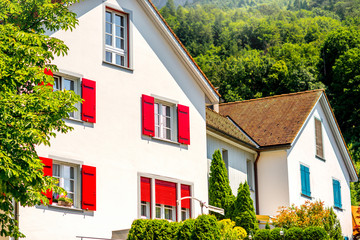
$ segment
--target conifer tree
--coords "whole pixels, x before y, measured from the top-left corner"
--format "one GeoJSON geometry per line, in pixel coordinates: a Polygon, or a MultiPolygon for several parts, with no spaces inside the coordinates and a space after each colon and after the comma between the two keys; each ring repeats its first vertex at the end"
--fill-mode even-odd
{"type": "Polygon", "coordinates": [[[242,227],[249,233],[250,231],[254,232],[259,229],[256,217],[255,210],[253,205],[253,201],[250,196],[250,191],[247,182],[243,183],[240,183],[238,190],[238,192],[234,206],[234,211],[233,218],[236,223],[237,226],[241,226],[242,227]]]}
{"type": "MultiPolygon", "coordinates": [[[[235,198],[232,193],[229,182],[227,171],[223,160],[220,151],[216,150],[213,155],[213,157],[210,168],[209,189],[209,204],[217,207],[225,209],[225,217],[229,219],[232,212],[232,206],[234,202],[235,198]]],[[[223,219],[224,217],[219,214],[215,214],[218,219],[223,219]]]]}

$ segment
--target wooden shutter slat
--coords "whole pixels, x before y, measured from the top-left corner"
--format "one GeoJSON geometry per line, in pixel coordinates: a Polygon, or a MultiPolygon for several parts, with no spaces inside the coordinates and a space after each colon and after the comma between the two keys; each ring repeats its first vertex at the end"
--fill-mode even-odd
{"type": "Polygon", "coordinates": [[[154,98],[143,94],[142,97],[142,131],[143,135],[146,135],[151,137],[155,136],[155,125],[154,106],[154,98]]]}
{"type": "Polygon", "coordinates": [[[94,211],[96,210],[96,169],[95,167],[83,165],[82,168],[82,209],[94,211]]]}
{"type": "Polygon", "coordinates": [[[183,106],[185,105],[178,104],[178,142],[182,144],[190,145],[190,126],[189,107],[187,106],[183,106]]]}
{"type": "MultiPolygon", "coordinates": [[[[49,158],[41,157],[38,158],[42,161],[42,162],[44,165],[43,170],[44,176],[53,176],[53,160],[49,158]]],[[[53,200],[52,195],[52,191],[53,190],[49,189],[47,191],[43,193],[49,200],[49,204],[52,204],[53,200]]]]}
{"type": "Polygon", "coordinates": [[[82,97],[84,100],[82,104],[82,120],[87,122],[96,123],[96,82],[88,79],[83,78],[82,81],[82,97]]]}
{"type": "Polygon", "coordinates": [[[315,119],[315,126],[316,144],[316,155],[322,158],[323,158],[323,150],[322,133],[322,124],[320,120],[319,119],[315,119]]]}

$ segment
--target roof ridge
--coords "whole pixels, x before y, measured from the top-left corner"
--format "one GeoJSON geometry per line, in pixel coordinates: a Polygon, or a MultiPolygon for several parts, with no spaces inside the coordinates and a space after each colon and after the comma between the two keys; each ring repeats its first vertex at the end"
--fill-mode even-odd
{"type": "Polygon", "coordinates": [[[265,100],[270,99],[276,98],[285,97],[291,96],[304,94],[316,92],[324,92],[325,94],[325,90],[323,89],[313,89],[315,90],[310,90],[299,92],[283,94],[270,96],[265,97],[261,98],[250,99],[246,100],[231,102],[218,104],[221,105],[230,105],[234,104],[245,103],[249,102],[265,100]]]}

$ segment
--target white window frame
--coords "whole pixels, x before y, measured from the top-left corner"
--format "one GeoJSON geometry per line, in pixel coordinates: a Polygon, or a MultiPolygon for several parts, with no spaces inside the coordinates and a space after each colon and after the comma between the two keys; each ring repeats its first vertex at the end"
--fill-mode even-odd
{"type": "Polygon", "coordinates": [[[247,169],[247,180],[249,187],[251,191],[254,191],[255,185],[254,187],[253,168],[254,170],[253,165],[253,161],[249,160],[246,161],[247,169]]]}
{"type": "MultiPolygon", "coordinates": [[[[80,180],[81,176],[80,169],[81,165],[64,162],[54,160],[53,163],[53,177],[58,179],[59,181],[58,186],[59,186],[65,189],[64,186],[64,180],[65,182],[64,176],[64,172],[65,166],[68,167],[73,167],[74,169],[74,178],[72,179],[74,182],[74,190],[72,193],[74,197],[73,202],[73,208],[80,208],[80,185],[81,181],[80,180]],[[54,175],[54,165],[58,165],[60,169],[60,177],[54,175]]],[[[58,204],[53,202],[52,206],[53,205],[57,205],[58,204]]],[[[53,198],[55,196],[54,192],[53,194],[53,198]]]]}
{"type": "Polygon", "coordinates": [[[183,221],[190,218],[190,209],[186,208],[181,208],[181,221],[183,221]],[[184,213],[185,217],[184,219],[183,215],[184,213]]]}
{"type": "Polygon", "coordinates": [[[164,139],[164,140],[173,141],[178,141],[176,140],[177,134],[177,117],[176,106],[178,105],[171,103],[162,101],[155,98],[154,103],[154,110],[155,134],[155,138],[164,139]],[[166,116],[166,111],[164,114],[164,107],[169,107],[170,109],[170,116],[166,116]],[[166,127],[166,118],[170,118],[170,127],[166,127]],[[166,129],[170,129],[170,139],[166,137],[166,129]],[[158,117],[158,122],[157,120],[158,117]]]}
{"type": "Polygon", "coordinates": [[[170,221],[176,221],[176,208],[175,206],[171,206],[160,204],[155,204],[155,218],[158,219],[162,219],[170,221]],[[166,210],[171,210],[171,218],[166,218],[166,210]],[[157,216],[157,210],[160,209],[160,217],[157,216]]]}
{"type": "MultiPolygon", "coordinates": [[[[81,96],[81,87],[80,78],[68,75],[60,74],[54,74],[53,79],[54,77],[54,81],[53,90],[56,91],[61,91],[65,90],[64,86],[65,84],[63,83],[67,80],[75,82],[74,83],[74,90],[73,90],[77,95],[81,96]],[[55,88],[56,84],[57,81],[60,85],[59,88],[55,88]]],[[[74,104],[76,108],[78,110],[70,113],[69,114],[69,119],[73,119],[80,120],[81,116],[81,105],[79,102],[74,104]]]]}
{"type": "Polygon", "coordinates": [[[150,202],[141,201],[141,207],[140,205],[141,211],[140,209],[141,218],[148,219],[150,218],[150,202]],[[145,209],[145,214],[143,214],[143,210],[142,212],[143,206],[145,209]]]}
{"type": "MultiPolygon", "coordinates": [[[[138,211],[138,218],[148,219],[152,218],[153,219],[165,219],[165,211],[166,205],[156,204],[155,199],[156,199],[155,192],[155,181],[158,180],[164,181],[171,182],[176,184],[176,198],[177,200],[181,198],[181,185],[186,185],[190,186],[190,192],[191,196],[194,196],[193,188],[194,189],[193,183],[176,179],[165,177],[160,177],[156,175],[144,173],[138,173],[138,194],[139,198],[138,211]],[[148,178],[151,180],[151,202],[145,202],[141,201],[141,177],[148,178]],[[143,217],[141,207],[146,205],[146,211],[148,215],[143,217]],[[159,207],[161,212],[160,213],[160,218],[156,218],[156,208],[159,207]]],[[[186,216],[188,220],[194,214],[193,209],[193,201],[194,200],[190,199],[190,209],[180,208],[180,205],[174,206],[170,206],[173,210],[173,220],[167,220],[170,221],[178,221],[185,220],[182,217],[182,213],[186,211],[186,216]]]]}
{"type": "Polygon", "coordinates": [[[103,55],[104,62],[116,65],[117,66],[128,68],[130,67],[129,54],[129,34],[129,14],[121,11],[107,7],[105,8],[104,25],[104,35],[103,33],[104,41],[104,57],[103,55]],[[116,25],[115,16],[118,16],[123,19],[122,25],[116,25]],[[116,34],[116,27],[120,27],[120,34],[118,37],[116,34]],[[107,15],[109,12],[111,15],[111,22],[107,21],[107,15]],[[111,36],[111,45],[107,43],[107,36],[111,36]],[[120,47],[116,47],[116,39],[120,39],[120,47]],[[117,62],[117,57],[120,57],[120,62],[117,62]],[[121,38],[123,41],[123,47],[122,49],[121,42],[121,38]],[[121,36],[121,29],[123,29],[123,36],[121,36]],[[108,56],[111,56],[111,59],[108,59],[108,56]],[[111,33],[110,34],[109,29],[111,29],[111,33]],[[109,23],[111,27],[109,28],[109,23]]]}

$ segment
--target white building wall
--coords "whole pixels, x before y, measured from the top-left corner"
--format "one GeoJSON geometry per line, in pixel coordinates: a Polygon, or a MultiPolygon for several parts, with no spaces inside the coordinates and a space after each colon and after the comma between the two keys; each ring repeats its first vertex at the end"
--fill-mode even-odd
{"type": "MultiPolygon", "coordinates": [[[[221,153],[223,149],[228,151],[228,174],[230,186],[235,197],[237,194],[238,188],[240,183],[244,183],[247,179],[247,161],[251,161],[253,163],[255,160],[256,153],[252,150],[244,148],[240,148],[238,144],[231,144],[231,141],[224,141],[224,138],[212,133],[211,136],[208,131],[207,138],[207,156],[209,163],[209,168],[211,163],[212,156],[215,151],[219,149],[221,153]]],[[[254,208],[256,206],[255,201],[255,188],[250,190],[252,201],[253,199],[254,204],[254,208]]],[[[253,184],[255,181],[253,172],[254,168],[252,168],[253,184]]],[[[210,173],[210,167],[209,171],[210,173]]]]}
{"type": "Polygon", "coordinates": [[[293,145],[293,148],[289,150],[288,160],[289,172],[289,179],[290,185],[289,190],[290,202],[299,205],[303,204],[308,198],[301,196],[301,187],[300,164],[308,166],[310,170],[310,184],[312,201],[320,200],[324,202],[325,206],[333,207],[334,203],[332,179],[340,180],[341,190],[342,210],[334,209],[341,223],[343,234],[351,239],[352,235],[351,203],[350,192],[350,178],[348,172],[341,156],[328,122],[325,116],[320,104],[318,103],[308,118],[302,130],[293,145]],[[316,157],[315,127],[315,118],[322,120],[322,129],[324,156],[324,160],[320,159],[316,157]]]}
{"type": "Polygon", "coordinates": [[[258,175],[258,188],[259,210],[259,215],[268,215],[273,216],[277,214],[279,207],[284,206],[289,206],[289,189],[288,174],[286,157],[287,155],[286,150],[278,150],[276,151],[261,152],[259,159],[257,163],[258,175]]]}
{"type": "MultiPolygon", "coordinates": [[[[75,129],[66,135],[58,134],[57,138],[51,141],[51,147],[37,146],[38,156],[71,161],[79,161],[86,165],[95,166],[97,170],[97,209],[92,215],[83,214],[82,211],[69,213],[57,209],[47,210],[35,207],[20,209],[20,227],[28,239],[44,240],[51,239],[77,239],[76,236],[110,238],[113,230],[129,228],[133,220],[139,217],[138,208],[139,202],[138,173],[148,173],[190,183],[195,197],[201,199],[208,199],[207,180],[205,107],[205,95],[156,27],[151,22],[136,1],[122,0],[97,1],[87,0],[75,5],[71,8],[78,14],[79,24],[73,32],[58,32],[51,35],[63,39],[70,49],[68,56],[56,59],[54,63],[61,69],[81,75],[96,82],[96,91],[97,122],[93,124],[67,120],[67,123],[75,129]],[[191,145],[187,146],[151,139],[143,136],[141,132],[141,94],[152,94],[173,100],[190,107],[190,125],[191,145]],[[103,36],[105,4],[109,4],[114,8],[130,13],[132,35],[131,39],[133,71],[124,69],[103,63],[103,36]]],[[[201,213],[198,204],[193,204],[195,207],[193,216],[201,213]]]]}

